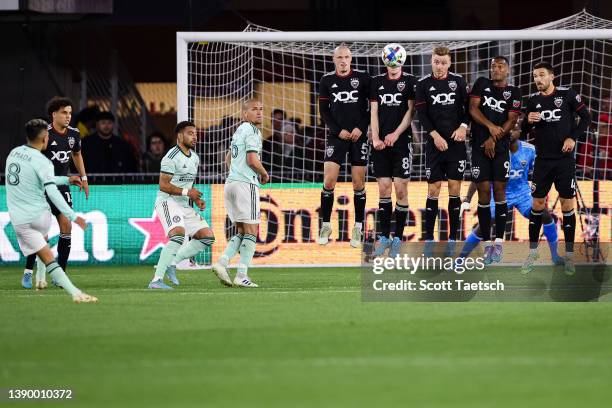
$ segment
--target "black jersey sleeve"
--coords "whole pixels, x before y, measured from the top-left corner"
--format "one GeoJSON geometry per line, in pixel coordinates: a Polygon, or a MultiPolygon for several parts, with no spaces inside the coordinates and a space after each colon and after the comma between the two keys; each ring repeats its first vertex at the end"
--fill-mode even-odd
{"type": "Polygon", "coordinates": [[[364,135],[367,134],[369,123],[370,125],[370,116],[369,105],[370,89],[372,78],[366,73],[362,76],[365,83],[361,92],[361,97],[366,100],[366,109],[362,113],[362,115],[358,125],[358,127],[364,135]]]}
{"type": "Polygon", "coordinates": [[[369,98],[370,102],[378,102],[378,91],[377,93],[378,87],[378,82],[376,78],[372,78],[370,82],[369,91],[369,98]]]}
{"type": "Polygon", "coordinates": [[[474,84],[470,92],[469,96],[472,97],[477,97],[481,99],[484,88],[485,78],[483,77],[479,77],[474,84]]]}
{"type": "Polygon", "coordinates": [[[320,114],[327,127],[328,127],[333,135],[338,135],[342,129],[340,127],[333,117],[330,106],[330,95],[327,80],[326,82],[326,77],[323,77],[320,82],[319,91],[319,108],[320,114]]]}
{"type": "Polygon", "coordinates": [[[570,88],[567,95],[568,99],[569,107],[578,114],[579,118],[579,122],[577,126],[573,130],[569,136],[571,138],[575,141],[583,136],[587,129],[591,121],[591,117],[587,107],[581,99],[580,95],[570,88]]]}
{"type": "Polygon", "coordinates": [[[410,100],[415,100],[416,98],[416,88],[417,82],[416,77],[415,77],[411,75],[411,76],[408,77],[407,86],[408,87],[407,92],[407,99],[410,100]]]}
{"type": "Polygon", "coordinates": [[[429,116],[428,110],[427,97],[425,85],[425,81],[422,80],[417,83],[416,92],[415,107],[418,114],[418,118],[421,125],[425,131],[428,135],[435,130],[432,122],[429,116]]]}
{"type": "Polygon", "coordinates": [[[461,76],[461,83],[459,87],[459,93],[461,97],[461,106],[458,108],[462,110],[459,115],[460,123],[463,123],[469,126],[470,122],[469,108],[468,87],[466,81],[461,76]]]}
{"type": "Polygon", "coordinates": [[[81,136],[79,131],[75,128],[73,134],[74,132],[74,144],[71,149],[71,151],[76,153],[80,152],[82,147],[81,144],[81,136]]]}

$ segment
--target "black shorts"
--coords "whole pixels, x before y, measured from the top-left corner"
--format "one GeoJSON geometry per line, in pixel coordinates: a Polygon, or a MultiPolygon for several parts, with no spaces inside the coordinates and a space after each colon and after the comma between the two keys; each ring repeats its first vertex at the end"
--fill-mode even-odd
{"type": "Polygon", "coordinates": [[[395,178],[406,179],[410,178],[412,155],[412,149],[410,143],[407,141],[398,141],[391,147],[386,147],[381,150],[376,150],[372,148],[372,158],[374,173],[377,179],[380,178],[395,178]]]}
{"type": "Polygon", "coordinates": [[[575,179],[576,165],[573,157],[569,156],[558,159],[548,159],[536,158],[534,168],[531,189],[533,198],[545,198],[550,190],[553,183],[561,198],[570,199],[575,196],[575,179]]]}
{"type": "Polygon", "coordinates": [[[346,161],[347,152],[349,155],[349,160],[351,165],[356,166],[367,166],[369,154],[369,145],[367,135],[363,135],[355,142],[341,139],[335,136],[328,137],[326,145],[325,156],[325,161],[330,161],[338,164],[342,166],[346,161]]]}
{"type": "Polygon", "coordinates": [[[472,180],[477,183],[485,181],[490,181],[507,182],[509,178],[510,160],[509,150],[505,150],[504,152],[495,152],[495,155],[493,159],[488,158],[482,149],[478,148],[473,148],[472,151],[471,169],[472,175],[472,180]]]}
{"type": "MultiPolygon", "coordinates": [[[[73,206],[72,198],[71,194],[70,187],[66,185],[59,185],[58,189],[62,196],[70,207],[72,208],[73,206]]],[[[50,206],[52,214],[56,217],[60,214],[61,214],[61,212],[52,202],[45,194],[47,201],[50,206]]]]}
{"type": "Polygon", "coordinates": [[[426,144],[426,177],[429,184],[447,179],[452,180],[463,180],[463,175],[466,168],[467,159],[466,158],[465,144],[449,142],[449,148],[445,151],[441,151],[437,149],[432,141],[428,140],[426,144]]]}

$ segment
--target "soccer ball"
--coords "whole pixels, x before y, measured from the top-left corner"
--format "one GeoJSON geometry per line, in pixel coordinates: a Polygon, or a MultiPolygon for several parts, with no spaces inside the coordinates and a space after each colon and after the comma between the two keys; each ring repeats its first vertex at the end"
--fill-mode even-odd
{"type": "Polygon", "coordinates": [[[400,45],[396,43],[391,43],[384,47],[381,54],[382,60],[385,66],[393,68],[397,67],[401,67],[405,63],[406,57],[406,52],[404,48],[400,45]]]}

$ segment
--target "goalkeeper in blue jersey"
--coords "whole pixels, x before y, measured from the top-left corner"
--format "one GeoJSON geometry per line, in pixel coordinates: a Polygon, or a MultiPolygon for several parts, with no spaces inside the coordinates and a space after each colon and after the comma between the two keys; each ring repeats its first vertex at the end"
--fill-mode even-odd
{"type": "MultiPolygon", "coordinates": [[[[532,144],[519,140],[521,134],[519,121],[510,133],[510,162],[509,179],[506,186],[506,199],[509,212],[515,207],[525,218],[529,219],[532,205],[531,188],[528,179],[529,175],[533,170],[536,155],[535,148],[532,144]]],[[[556,223],[548,211],[544,209],[543,217],[544,233],[549,244],[552,259],[555,264],[563,264],[563,259],[557,254],[557,246],[558,236],[556,223]]],[[[460,257],[467,257],[483,238],[478,225],[467,238],[460,257]]],[[[475,190],[473,182],[464,204],[468,207],[475,190]]],[[[492,253],[487,253],[484,259],[485,264],[493,263],[492,253]]],[[[491,199],[491,213],[493,218],[495,210],[495,202],[491,199]]],[[[501,253],[498,257],[501,261],[501,253]]]]}
{"type": "MultiPolygon", "coordinates": [[[[27,144],[14,148],[7,157],[5,174],[6,180],[6,197],[9,216],[17,237],[19,246],[25,257],[36,254],[46,267],[46,271],[58,285],[68,292],[76,303],[95,303],[98,299],[84,293],[72,284],[62,268],[56,261],[47,242],[47,237],[52,218],[51,209],[45,197],[45,192],[50,201],[62,214],[85,230],[86,226],[85,220],[77,215],[66,202],[56,186],[72,184],[81,186],[80,177],[54,177],[54,168],[52,162],[40,152],[47,147],[49,139],[48,124],[43,120],[35,119],[28,122],[25,127],[27,144]]],[[[46,288],[46,280],[37,278],[37,290],[46,288]]]]}

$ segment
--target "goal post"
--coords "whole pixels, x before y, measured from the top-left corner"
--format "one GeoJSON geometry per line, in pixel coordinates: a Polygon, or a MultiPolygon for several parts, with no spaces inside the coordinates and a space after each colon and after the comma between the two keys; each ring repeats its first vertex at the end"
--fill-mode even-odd
{"type": "MultiPolygon", "coordinates": [[[[610,92],[612,88],[612,22],[583,11],[566,18],[524,30],[341,32],[282,32],[251,24],[242,32],[177,32],[177,120],[193,120],[200,131],[198,151],[203,162],[199,182],[210,186],[209,206],[218,246],[213,251],[213,260],[225,244],[229,226],[225,216],[222,193],[226,172],[223,161],[232,134],[240,118],[240,102],[255,95],[264,102],[265,118],[262,131],[264,138],[263,164],[270,172],[272,184],[262,189],[262,223],[256,263],[271,265],[359,265],[359,255],[349,249],[347,225],[352,225],[352,192],[349,167],[342,167],[332,218],[333,231],[331,248],[320,249],[315,243],[319,225],[318,210],[326,132],[318,111],[317,98],[319,81],[323,74],[333,70],[331,56],[334,48],[343,42],[352,50],[354,68],[376,75],[384,70],[380,57],[381,48],[390,41],[403,44],[408,56],[404,69],[420,78],[431,72],[430,59],[432,48],[441,45],[448,47],[452,54],[451,70],[464,76],[470,86],[480,76],[488,76],[488,61],[495,55],[507,55],[511,66],[509,82],[519,87],[524,98],[536,90],[532,80],[532,65],[541,60],[551,61],[556,70],[555,84],[572,87],[583,96],[592,114],[593,122],[585,138],[577,143],[577,176],[580,193],[581,221],[576,236],[609,242],[612,232],[608,210],[612,205],[612,120],[610,92]],[[277,119],[271,118],[274,110],[280,111],[277,119]]],[[[409,192],[410,212],[405,240],[422,240],[422,209],[426,187],[424,173],[424,137],[417,118],[412,122],[414,154],[409,192]]],[[[375,179],[369,171],[367,193],[366,240],[373,240],[374,218],[378,195],[375,179]]],[[[527,239],[527,221],[515,216],[508,239],[523,240],[527,239]]],[[[476,221],[475,199],[471,210],[462,219],[462,234],[467,235],[476,221]]],[[[446,217],[443,210],[437,226],[437,238],[445,239],[446,217]]],[[[467,170],[463,191],[467,190],[470,172],[467,170]]],[[[554,205],[556,194],[553,190],[550,205],[554,205]]],[[[560,215],[558,204],[554,211],[560,215]]]]}

